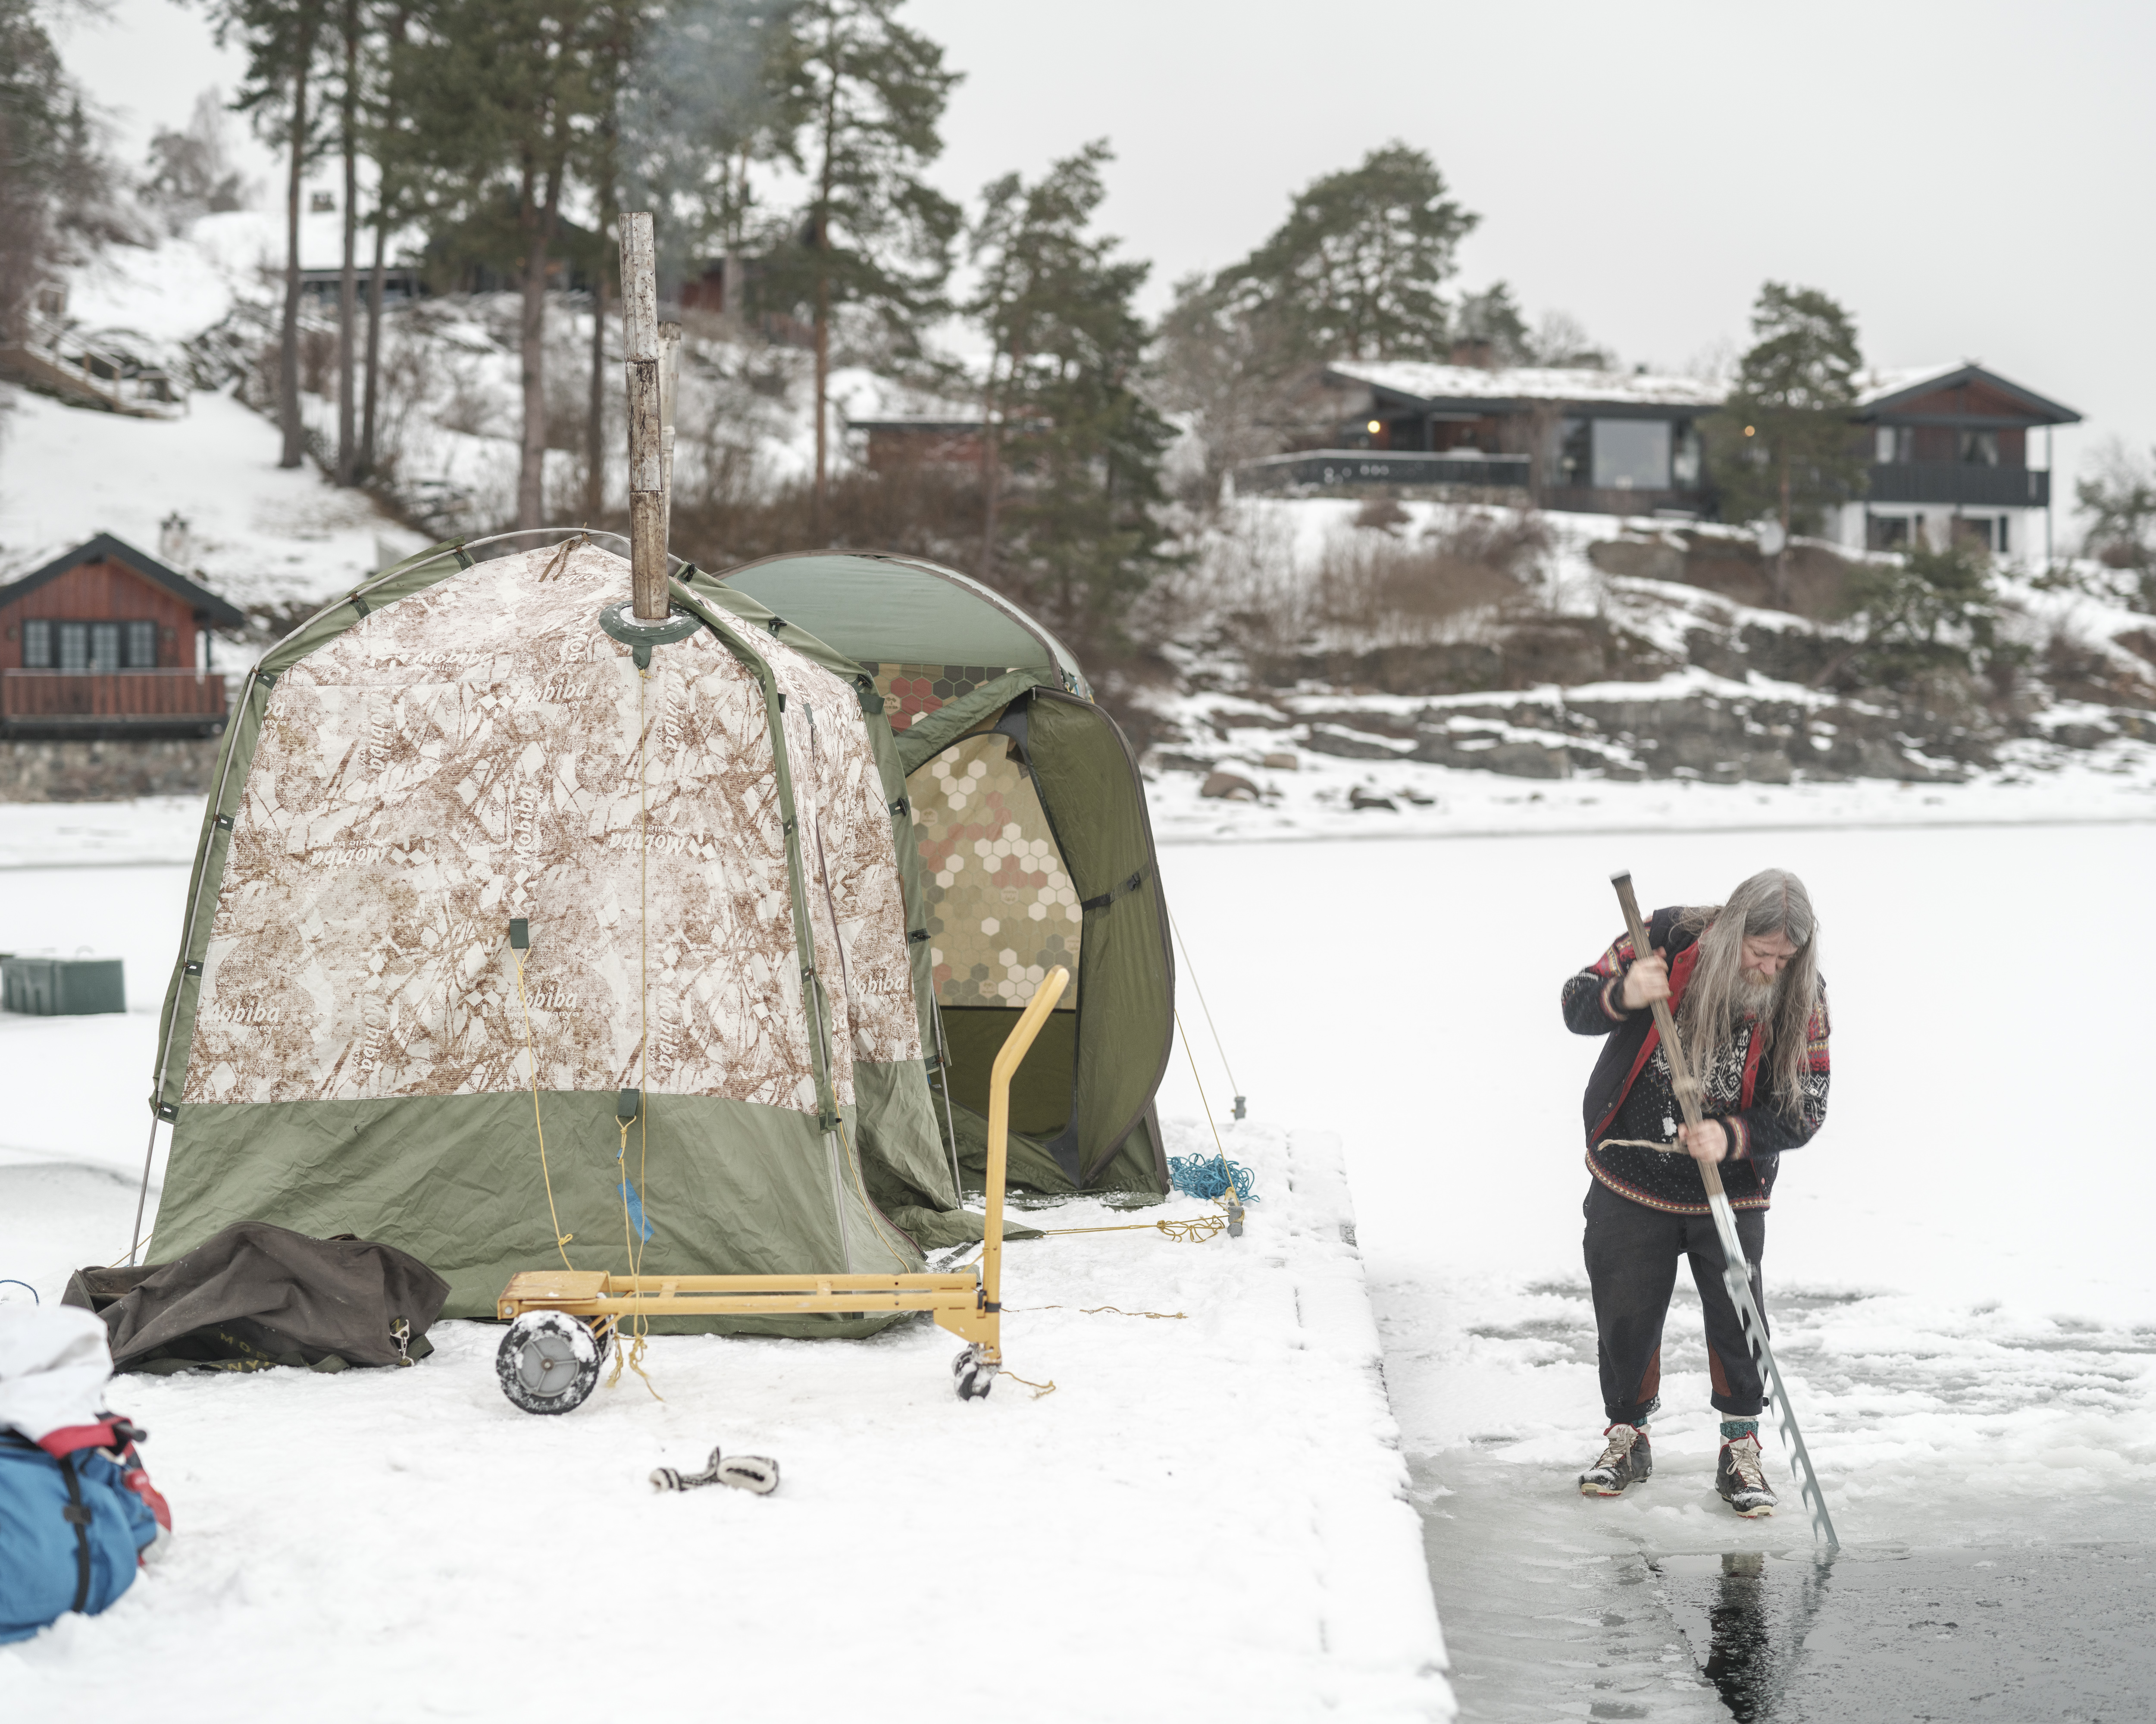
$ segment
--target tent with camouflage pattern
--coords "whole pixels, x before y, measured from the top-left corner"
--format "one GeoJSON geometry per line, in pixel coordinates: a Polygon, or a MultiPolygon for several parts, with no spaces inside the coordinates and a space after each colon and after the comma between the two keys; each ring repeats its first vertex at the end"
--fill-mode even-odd
{"type": "MultiPolygon", "coordinates": [[[[916,1272],[923,1248],[979,1237],[932,1100],[930,1073],[949,1047],[958,1150],[968,1145],[966,1049],[940,1023],[927,883],[910,816],[909,767],[886,705],[917,724],[922,702],[738,589],[682,569],[672,589],[685,638],[635,648],[606,632],[600,610],[629,590],[629,564],[586,534],[552,533],[425,552],[371,579],[272,649],[249,678],[224,740],[188,892],[180,955],[162,1013],[152,1104],[172,1132],[153,1254],[169,1261],[238,1220],[383,1241],[420,1258],[450,1283],[445,1316],[486,1316],[510,1274],[554,1263],[621,1270],[636,1237],[642,1273],[916,1272]]],[[[1079,1099],[1023,1176],[1164,1189],[1150,1105],[1166,1042],[1114,1145],[1078,1131],[1079,1099]]],[[[795,1334],[865,1333],[888,1317],[702,1319],[694,1326],[795,1334]]],[[[981,749],[957,761],[961,803],[1009,793],[971,770],[981,749]]],[[[1075,1032],[1065,1069],[1080,1093],[1089,1069],[1075,1032]]],[[[968,966],[983,998],[1008,999],[1004,981],[968,966]]],[[[1006,694],[991,722],[1030,705],[1006,694]]]]}

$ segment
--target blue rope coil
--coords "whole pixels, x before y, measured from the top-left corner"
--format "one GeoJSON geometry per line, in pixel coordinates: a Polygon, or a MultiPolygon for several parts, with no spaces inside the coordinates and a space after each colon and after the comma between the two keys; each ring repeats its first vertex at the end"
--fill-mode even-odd
{"type": "Polygon", "coordinates": [[[1209,1158],[1194,1156],[1170,1158],[1169,1167],[1172,1185],[1178,1192],[1216,1201],[1225,1196],[1231,1183],[1237,1200],[1246,1202],[1257,1201],[1254,1191],[1255,1176],[1251,1170],[1220,1155],[1209,1158]]]}

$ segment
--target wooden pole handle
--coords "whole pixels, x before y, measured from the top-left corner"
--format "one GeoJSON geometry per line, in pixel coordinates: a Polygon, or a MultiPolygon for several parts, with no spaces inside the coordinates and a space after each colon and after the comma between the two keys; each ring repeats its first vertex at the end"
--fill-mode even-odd
{"type": "MultiPolygon", "coordinates": [[[[1666,1001],[1652,1001],[1653,1017],[1666,1055],[1678,1103],[1686,1124],[1697,1128],[1703,1124],[1699,1085],[1685,1057],[1673,1016],[1666,1001]]],[[[1648,939],[1628,870],[1613,874],[1612,880],[1637,960],[1650,955],[1648,939]]],[[[1710,1197],[1723,1195],[1717,1164],[1699,1160],[1697,1164],[1710,1197]]]]}

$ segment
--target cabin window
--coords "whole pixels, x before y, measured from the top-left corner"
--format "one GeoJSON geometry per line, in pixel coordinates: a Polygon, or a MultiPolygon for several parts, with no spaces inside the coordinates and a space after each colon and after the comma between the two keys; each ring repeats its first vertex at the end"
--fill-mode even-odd
{"type": "Polygon", "coordinates": [[[1596,488],[1622,490],[1664,490],[1669,488],[1671,468],[1671,425],[1665,420],[1604,419],[1593,422],[1593,484],[1596,488]]]}
{"type": "Polygon", "coordinates": [[[132,620],[122,622],[62,620],[29,618],[23,625],[23,666],[31,669],[52,669],[80,673],[105,673],[125,668],[154,668],[157,661],[157,627],[154,620],[132,620]]]}
{"type": "Polygon", "coordinates": [[[1866,517],[1866,548],[1874,550],[1899,550],[1907,548],[1911,541],[1911,522],[1907,516],[1886,516],[1873,514],[1866,517]]]}
{"type": "Polygon", "coordinates": [[[1996,430],[1963,430],[1959,438],[1959,459],[1962,463],[1996,466],[1999,461],[1999,437],[1996,430]]]}
{"type": "Polygon", "coordinates": [[[1913,461],[1913,427],[1881,425],[1875,428],[1875,463],[1881,465],[1898,465],[1913,461]]]}

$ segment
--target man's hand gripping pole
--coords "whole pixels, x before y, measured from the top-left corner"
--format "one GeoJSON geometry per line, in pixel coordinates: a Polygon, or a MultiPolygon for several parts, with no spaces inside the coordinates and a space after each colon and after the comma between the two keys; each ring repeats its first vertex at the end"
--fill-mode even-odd
{"type": "MultiPolygon", "coordinates": [[[[1736,1230],[1734,1217],[1714,1161],[1697,1160],[1725,1258],[1723,1279],[1753,1355],[1766,1376],[1777,1421],[1792,1456],[1792,1465],[1816,1535],[1830,1550],[1840,1546],[1828,1510],[1768,1343],[1765,1322],[1753,1295],[1749,1268],[1736,1230]]],[[[1696,1130],[1703,1124],[1700,1085],[1684,1054],[1668,1002],[1657,999],[1651,1007],[1685,1123],[1696,1130]]],[[[1628,870],[1611,876],[1636,960],[1650,949],[1628,870]]]]}

